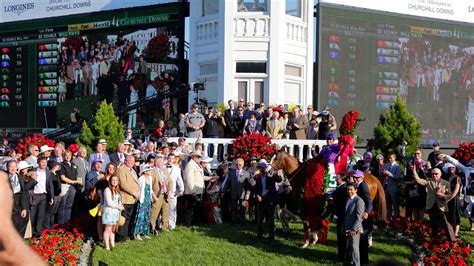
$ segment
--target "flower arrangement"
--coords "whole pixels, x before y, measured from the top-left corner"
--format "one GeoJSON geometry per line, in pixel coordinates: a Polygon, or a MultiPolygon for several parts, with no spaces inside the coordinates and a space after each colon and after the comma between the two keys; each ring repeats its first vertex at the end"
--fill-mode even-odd
{"type": "Polygon", "coordinates": [[[20,140],[18,144],[15,148],[15,152],[16,150],[17,154],[21,154],[21,158],[24,159],[28,157],[28,147],[31,145],[36,145],[39,147],[46,145],[50,147],[54,147],[55,145],[55,141],[50,139],[47,139],[45,135],[38,135],[34,134],[31,136],[29,136],[24,139],[20,139],[20,140]]]}
{"type": "Polygon", "coordinates": [[[161,33],[156,36],[150,40],[147,46],[144,50],[144,55],[146,60],[150,62],[157,62],[166,58],[170,52],[171,43],[169,38],[166,34],[162,33],[161,33]]]}
{"type": "Polygon", "coordinates": [[[83,234],[79,233],[75,228],[71,231],[61,228],[56,228],[54,229],[45,229],[42,233],[40,238],[32,238],[29,242],[29,246],[50,265],[76,265],[82,243],[83,234]]]}
{"type": "Polygon", "coordinates": [[[339,128],[339,131],[341,135],[342,135],[346,134],[351,136],[355,136],[355,133],[356,129],[361,121],[364,119],[360,118],[360,113],[356,111],[350,111],[343,116],[342,122],[339,128]]]}
{"type": "Polygon", "coordinates": [[[79,148],[79,145],[75,143],[73,144],[71,144],[68,148],[68,150],[72,152],[73,154],[78,152],[79,148]]]}
{"type": "Polygon", "coordinates": [[[84,40],[82,36],[70,36],[69,38],[68,36],[62,46],[64,47],[71,48],[78,50],[81,46],[84,46],[84,40]]]}
{"type": "Polygon", "coordinates": [[[457,147],[455,151],[452,156],[452,157],[458,159],[458,160],[463,162],[467,162],[473,159],[474,159],[474,142],[469,143],[465,142],[461,144],[460,144],[458,148],[457,147]]]}
{"type": "Polygon", "coordinates": [[[252,157],[257,157],[257,159],[265,159],[269,161],[276,151],[275,146],[271,144],[271,138],[263,135],[253,133],[255,134],[245,134],[237,138],[233,142],[233,146],[231,150],[230,158],[234,159],[239,158],[246,160],[248,160],[252,157]]]}
{"type": "Polygon", "coordinates": [[[470,256],[471,250],[468,245],[459,239],[453,242],[448,241],[443,231],[436,236],[432,235],[431,228],[424,222],[413,221],[407,218],[396,218],[388,223],[388,230],[398,238],[407,240],[407,242],[413,243],[413,247],[417,250],[422,250],[424,253],[423,263],[426,265],[468,265],[468,261],[470,256]]]}

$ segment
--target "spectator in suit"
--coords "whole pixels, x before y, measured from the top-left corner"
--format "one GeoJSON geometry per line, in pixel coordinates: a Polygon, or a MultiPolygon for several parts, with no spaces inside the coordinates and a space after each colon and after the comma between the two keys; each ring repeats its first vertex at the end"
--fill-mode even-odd
{"type": "Polygon", "coordinates": [[[236,113],[235,105],[233,100],[229,100],[228,103],[229,107],[228,109],[224,111],[224,119],[226,127],[225,128],[225,137],[228,138],[235,138],[236,136],[235,132],[236,132],[233,121],[234,116],[236,113]]]}
{"type": "Polygon", "coordinates": [[[266,124],[266,131],[271,138],[274,139],[281,139],[283,136],[285,129],[284,129],[282,120],[281,120],[279,111],[273,111],[272,116],[272,117],[266,124]]]}
{"type": "Polygon", "coordinates": [[[39,236],[44,228],[45,222],[45,218],[47,205],[52,206],[54,203],[54,190],[52,180],[51,172],[47,168],[47,159],[44,157],[39,157],[38,160],[38,167],[36,177],[37,184],[35,186],[33,190],[33,197],[35,204],[31,209],[31,219],[33,231],[33,236],[39,236]]]}
{"type": "Polygon", "coordinates": [[[244,117],[245,119],[249,119],[250,118],[250,114],[253,113],[254,113],[254,104],[252,102],[248,102],[246,108],[244,112],[244,117]]]}
{"type": "Polygon", "coordinates": [[[9,183],[13,194],[13,200],[12,221],[20,236],[24,237],[29,219],[29,193],[25,186],[24,176],[20,175],[18,171],[31,167],[26,161],[21,161],[18,165],[15,160],[11,160],[7,162],[7,171],[9,183]]]}
{"type": "Polygon", "coordinates": [[[142,139],[143,143],[147,143],[154,142],[155,140],[150,133],[151,132],[147,129],[145,129],[143,135],[142,139]]]}
{"type": "Polygon", "coordinates": [[[184,197],[187,203],[186,214],[186,224],[189,228],[192,225],[194,213],[194,210],[201,199],[201,195],[204,190],[204,173],[203,169],[200,165],[201,157],[202,157],[200,152],[196,151],[190,154],[190,159],[185,168],[184,183],[185,190],[183,198],[184,197]]]}
{"type": "Polygon", "coordinates": [[[168,199],[171,198],[172,188],[171,179],[168,171],[165,166],[165,161],[162,156],[158,156],[155,160],[154,171],[152,171],[153,181],[152,188],[154,193],[156,197],[156,200],[153,204],[151,214],[151,223],[152,233],[156,235],[157,221],[160,211],[162,214],[161,219],[162,225],[158,226],[165,232],[169,230],[169,208],[170,208],[168,199]]]}
{"type": "Polygon", "coordinates": [[[275,184],[281,181],[281,178],[276,174],[271,176],[266,173],[267,165],[265,162],[260,162],[258,165],[259,174],[256,177],[255,192],[257,203],[257,237],[261,239],[263,238],[263,220],[265,219],[267,226],[268,226],[269,240],[273,241],[275,228],[274,221],[275,217],[275,207],[278,203],[279,197],[275,184]]]}
{"type": "Polygon", "coordinates": [[[290,135],[290,139],[306,139],[306,129],[308,126],[308,121],[305,116],[300,113],[300,109],[298,107],[294,107],[293,110],[293,117],[290,118],[287,125],[287,130],[289,131],[290,135]]]}
{"type": "Polygon", "coordinates": [[[130,234],[133,227],[133,220],[135,216],[136,212],[136,204],[140,197],[141,196],[138,178],[136,171],[134,170],[135,162],[135,156],[128,156],[126,159],[124,164],[117,168],[115,175],[119,177],[120,194],[124,209],[123,208],[122,215],[125,219],[124,226],[120,227],[117,234],[119,235],[121,240],[124,240],[128,238],[130,234]]]}
{"type": "Polygon", "coordinates": [[[126,147],[124,143],[118,143],[117,146],[117,151],[111,154],[110,153],[109,159],[110,157],[110,162],[114,163],[114,164],[119,166],[119,165],[123,164],[127,156],[125,153],[125,149],[126,147]]]}
{"type": "Polygon", "coordinates": [[[28,148],[29,157],[28,157],[24,160],[31,165],[37,165],[38,156],[40,155],[38,146],[36,145],[29,145],[28,148]]]}
{"type": "Polygon", "coordinates": [[[48,229],[52,229],[54,225],[55,221],[57,217],[60,203],[60,199],[62,194],[62,186],[61,182],[60,173],[61,164],[53,161],[48,161],[48,169],[50,170],[51,174],[54,192],[54,198],[53,196],[54,201],[53,205],[48,205],[46,209],[45,220],[45,227],[48,229]]]}
{"type": "Polygon", "coordinates": [[[432,144],[433,151],[429,153],[427,160],[428,161],[429,161],[432,166],[435,166],[437,161],[437,157],[440,153],[440,144],[437,142],[436,142],[432,144]]]}
{"type": "Polygon", "coordinates": [[[347,238],[343,227],[344,225],[345,214],[346,204],[348,200],[346,177],[342,174],[337,174],[336,179],[337,186],[332,194],[333,204],[333,215],[337,225],[336,229],[338,252],[338,258],[343,260],[346,252],[346,248],[347,238]]]}
{"type": "Polygon", "coordinates": [[[102,172],[105,172],[106,168],[105,170],[106,165],[110,162],[110,158],[106,150],[107,141],[106,143],[105,139],[100,139],[96,145],[96,150],[90,155],[89,160],[90,168],[92,168],[92,162],[97,159],[103,162],[102,165],[102,172]]]}
{"type": "Polygon", "coordinates": [[[85,189],[86,195],[89,195],[92,190],[98,181],[104,179],[104,175],[102,171],[102,161],[98,159],[95,159],[92,163],[92,167],[91,169],[87,174],[85,178],[85,189]]]}
{"type": "Polygon", "coordinates": [[[360,251],[359,248],[360,235],[363,231],[362,226],[363,215],[365,206],[364,201],[357,194],[357,189],[355,184],[349,183],[347,187],[348,200],[345,207],[345,213],[343,230],[347,237],[348,238],[347,251],[348,254],[346,263],[349,265],[361,265],[360,251]]]}
{"type": "Polygon", "coordinates": [[[430,216],[430,222],[432,231],[432,235],[437,235],[439,232],[439,227],[443,227],[447,235],[448,240],[455,241],[455,237],[453,227],[448,222],[445,214],[448,209],[447,204],[448,199],[450,199],[451,195],[450,183],[448,181],[441,179],[441,170],[437,168],[433,168],[431,172],[431,178],[425,179],[419,178],[416,170],[414,165],[411,165],[414,175],[413,176],[416,183],[422,186],[426,187],[427,194],[426,201],[426,207],[430,216]]]}
{"type": "Polygon", "coordinates": [[[90,166],[86,158],[87,158],[87,149],[84,147],[80,147],[78,150],[78,156],[72,160],[72,162],[77,168],[77,180],[79,181],[82,188],[82,191],[84,191],[85,185],[85,178],[90,169],[90,166]]]}
{"type": "Polygon", "coordinates": [[[390,153],[388,157],[389,163],[384,166],[383,169],[382,175],[380,179],[385,191],[387,207],[387,216],[390,220],[393,216],[395,218],[400,216],[399,212],[398,193],[399,188],[398,185],[402,178],[402,168],[396,161],[396,153],[390,153]]]}
{"type": "Polygon", "coordinates": [[[53,161],[58,163],[62,163],[64,161],[64,157],[63,157],[65,149],[63,144],[59,143],[58,142],[55,146],[54,150],[53,155],[49,160],[49,161],[53,161]]]}
{"type": "Polygon", "coordinates": [[[228,187],[230,187],[231,201],[232,223],[243,223],[245,219],[245,213],[246,209],[243,205],[244,201],[248,200],[250,195],[250,191],[248,191],[249,186],[255,185],[255,181],[249,177],[248,172],[243,169],[245,163],[243,159],[238,158],[235,164],[236,168],[230,170],[229,175],[228,181],[224,183],[223,191],[226,191],[228,187]]]}
{"type": "Polygon", "coordinates": [[[370,192],[367,184],[364,180],[364,173],[359,170],[355,170],[352,175],[354,179],[355,183],[356,191],[357,195],[364,201],[364,211],[362,215],[362,222],[363,232],[360,237],[360,244],[359,248],[360,254],[360,260],[362,264],[368,264],[369,260],[369,237],[373,229],[373,223],[371,215],[370,215],[373,209],[373,204],[370,196],[370,192]]]}

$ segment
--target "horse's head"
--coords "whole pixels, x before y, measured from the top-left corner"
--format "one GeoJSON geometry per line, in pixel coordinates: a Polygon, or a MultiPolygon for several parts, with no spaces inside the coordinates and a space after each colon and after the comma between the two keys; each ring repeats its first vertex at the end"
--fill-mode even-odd
{"type": "Polygon", "coordinates": [[[272,168],[276,169],[277,170],[283,170],[286,175],[290,175],[292,173],[298,168],[299,164],[298,160],[292,156],[287,153],[283,148],[276,153],[276,156],[271,164],[272,168]]]}

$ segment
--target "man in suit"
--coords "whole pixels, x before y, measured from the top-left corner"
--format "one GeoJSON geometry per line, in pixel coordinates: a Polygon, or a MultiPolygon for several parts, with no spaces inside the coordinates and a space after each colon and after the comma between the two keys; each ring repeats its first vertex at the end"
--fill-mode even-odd
{"type": "Polygon", "coordinates": [[[367,184],[364,180],[364,173],[359,170],[355,170],[352,175],[354,179],[357,192],[357,194],[364,202],[364,211],[362,216],[363,220],[362,222],[362,226],[364,230],[360,238],[360,260],[362,264],[369,264],[369,237],[373,229],[373,223],[372,219],[371,214],[373,208],[373,204],[370,196],[370,192],[367,184]]]}
{"type": "Polygon", "coordinates": [[[225,136],[228,138],[234,138],[236,130],[233,123],[233,119],[236,112],[235,105],[233,100],[229,100],[228,103],[229,107],[228,109],[224,111],[224,118],[226,126],[225,127],[225,136]]]}
{"type": "Polygon", "coordinates": [[[122,241],[128,238],[133,227],[133,219],[135,218],[136,210],[136,203],[140,198],[140,189],[137,174],[134,169],[135,161],[135,157],[131,156],[128,156],[124,164],[117,168],[115,175],[119,178],[120,186],[120,193],[122,202],[124,209],[121,214],[125,217],[125,222],[123,226],[119,228],[117,233],[122,241]]]}
{"type": "Polygon", "coordinates": [[[85,178],[90,169],[88,161],[86,160],[87,154],[87,150],[85,147],[81,147],[78,149],[78,153],[77,157],[72,160],[72,162],[77,168],[77,180],[79,180],[81,185],[82,185],[82,191],[84,191],[85,187],[85,178]]]}
{"type": "Polygon", "coordinates": [[[272,115],[272,119],[267,122],[266,125],[266,130],[271,138],[274,139],[280,139],[283,137],[284,131],[283,123],[281,119],[280,120],[280,115],[279,111],[273,111],[272,115]]]}
{"type": "Polygon", "coordinates": [[[243,129],[245,124],[244,109],[243,107],[239,106],[237,109],[237,111],[233,118],[233,126],[236,131],[235,132],[234,137],[236,137],[243,134],[243,129]]]}
{"type": "Polygon", "coordinates": [[[65,149],[64,145],[61,143],[57,143],[55,146],[53,153],[53,156],[48,160],[51,161],[56,162],[61,164],[64,160],[64,157],[63,157],[65,149]]]}
{"type": "Polygon", "coordinates": [[[231,199],[231,203],[232,223],[243,223],[245,218],[245,211],[246,209],[243,205],[244,201],[248,199],[250,195],[250,191],[247,191],[250,186],[255,186],[255,181],[249,177],[249,173],[243,169],[245,162],[241,157],[236,160],[236,168],[230,170],[228,179],[226,183],[223,188],[225,192],[230,185],[231,199]]]}
{"type": "MultiPolygon", "coordinates": [[[[441,179],[441,170],[437,168],[433,168],[431,172],[431,177],[426,180],[419,178],[417,171],[413,171],[413,176],[416,183],[422,186],[425,186],[427,191],[426,204],[426,208],[430,216],[430,222],[432,231],[432,235],[437,235],[439,231],[439,227],[442,226],[445,230],[447,234],[447,238],[451,241],[455,241],[455,237],[453,228],[447,220],[445,213],[447,210],[447,199],[449,199],[451,195],[450,184],[448,181],[441,179]]],[[[416,166],[410,165],[411,169],[414,170],[416,166]]]]}
{"type": "Polygon", "coordinates": [[[125,160],[127,156],[124,152],[126,147],[124,143],[118,143],[117,146],[117,151],[109,155],[111,156],[109,156],[110,162],[111,162],[118,166],[124,163],[125,160]]]}
{"type": "Polygon", "coordinates": [[[36,145],[29,145],[28,148],[28,152],[30,156],[25,159],[25,161],[31,165],[37,165],[38,156],[40,155],[38,146],[36,145]]]}
{"type": "Polygon", "coordinates": [[[46,210],[48,203],[51,207],[54,203],[54,189],[52,179],[53,181],[52,173],[48,170],[47,165],[47,159],[44,157],[39,157],[38,160],[38,166],[36,179],[37,183],[33,190],[33,196],[35,204],[31,208],[31,220],[33,231],[33,236],[39,236],[43,230],[45,226],[45,222],[46,210]]]}
{"type": "Polygon", "coordinates": [[[306,129],[308,126],[308,121],[306,117],[300,113],[300,109],[298,107],[294,107],[293,110],[293,117],[290,118],[287,124],[287,130],[289,131],[290,135],[290,139],[306,139],[306,129]]]}
{"type": "Polygon", "coordinates": [[[278,193],[275,184],[281,181],[281,178],[276,174],[271,176],[266,173],[267,165],[265,162],[260,162],[258,165],[258,169],[260,172],[256,177],[255,192],[257,203],[257,237],[261,239],[263,236],[263,222],[264,218],[268,227],[269,240],[274,241],[275,226],[274,222],[275,218],[275,207],[278,203],[278,193]]]}
{"type": "Polygon", "coordinates": [[[204,172],[202,167],[200,166],[201,154],[198,150],[190,154],[190,159],[186,165],[184,173],[184,184],[185,190],[184,194],[183,199],[185,199],[187,204],[186,213],[186,226],[191,227],[193,221],[194,215],[194,210],[201,199],[201,196],[204,190],[204,172]]]}
{"type": "MultiPolygon", "coordinates": [[[[18,170],[19,171],[17,162],[14,160],[9,160],[6,165],[9,182],[13,195],[13,201],[12,220],[14,225],[21,237],[24,237],[26,230],[28,222],[29,198],[29,192],[25,188],[24,177],[18,174],[18,170]]],[[[30,166],[27,162],[23,161],[21,164],[22,169],[26,168],[30,166]]]]}
{"type": "Polygon", "coordinates": [[[96,160],[99,160],[103,162],[102,167],[102,172],[106,172],[106,167],[110,160],[108,153],[106,151],[106,147],[107,143],[104,139],[100,139],[96,145],[96,151],[91,154],[89,158],[89,164],[91,169],[93,167],[92,162],[96,160]]]}
{"type": "Polygon", "coordinates": [[[172,185],[170,176],[168,171],[165,166],[165,162],[163,156],[158,156],[155,160],[155,169],[152,173],[153,180],[152,187],[153,192],[156,196],[158,200],[152,204],[151,217],[150,216],[151,222],[152,233],[156,235],[157,233],[156,229],[157,219],[159,215],[160,211],[162,211],[161,221],[163,222],[161,227],[162,231],[169,231],[169,211],[170,207],[168,201],[171,196],[172,190],[172,185]]]}
{"type": "Polygon", "coordinates": [[[348,247],[346,264],[350,265],[354,265],[359,266],[361,263],[359,248],[360,235],[363,230],[362,227],[362,223],[363,215],[365,207],[364,201],[357,195],[357,189],[355,183],[348,183],[347,186],[347,190],[348,200],[345,207],[345,212],[343,230],[347,237],[347,249],[348,247]]]}
{"type": "Polygon", "coordinates": [[[336,176],[336,180],[337,186],[332,195],[333,203],[332,207],[334,217],[336,221],[337,226],[337,230],[336,235],[337,233],[338,255],[339,259],[343,260],[346,252],[346,247],[347,239],[345,233],[343,229],[345,214],[345,208],[348,198],[347,189],[347,185],[345,176],[341,173],[336,176]]]}
{"type": "Polygon", "coordinates": [[[402,169],[400,165],[396,161],[396,153],[390,153],[388,157],[390,163],[384,165],[382,174],[381,178],[380,178],[385,191],[387,207],[387,216],[390,220],[393,217],[399,217],[398,191],[398,185],[401,180],[402,176],[402,169]]]}

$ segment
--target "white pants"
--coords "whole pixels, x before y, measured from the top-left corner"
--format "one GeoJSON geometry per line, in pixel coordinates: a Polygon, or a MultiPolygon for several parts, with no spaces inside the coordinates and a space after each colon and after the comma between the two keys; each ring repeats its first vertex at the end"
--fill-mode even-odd
{"type": "Polygon", "coordinates": [[[177,215],[177,199],[176,197],[172,197],[168,199],[169,207],[169,229],[175,229],[176,225],[177,215]]]}
{"type": "Polygon", "coordinates": [[[129,113],[128,122],[128,128],[135,128],[136,126],[136,121],[137,115],[136,110],[132,110],[127,113],[129,113]]]}

